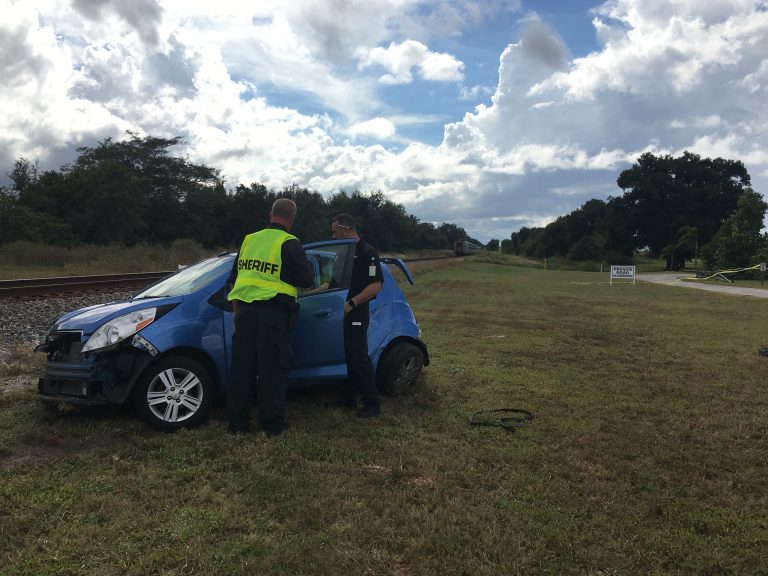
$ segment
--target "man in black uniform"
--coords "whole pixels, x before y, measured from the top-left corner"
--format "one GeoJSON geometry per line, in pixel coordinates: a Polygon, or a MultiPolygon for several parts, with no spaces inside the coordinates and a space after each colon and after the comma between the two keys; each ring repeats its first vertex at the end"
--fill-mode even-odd
{"type": "Polygon", "coordinates": [[[358,396],[362,399],[363,407],[357,415],[364,418],[375,417],[380,414],[379,398],[375,383],[373,366],[368,353],[368,344],[367,333],[369,322],[369,301],[376,297],[382,286],[383,278],[378,252],[359,237],[354,219],[349,214],[341,214],[332,218],[332,235],[334,239],[353,238],[357,240],[349,290],[345,304],[343,330],[345,353],[348,372],[348,380],[342,384],[340,399],[330,405],[337,407],[354,407],[358,396]]]}
{"type": "Polygon", "coordinates": [[[269,436],[279,435],[287,426],[285,419],[286,387],[292,356],[292,329],[298,309],[296,301],[297,287],[312,288],[313,272],[300,241],[289,233],[295,220],[296,204],[288,198],[279,198],[274,203],[270,212],[270,225],[261,231],[245,236],[228,281],[232,288],[227,297],[233,304],[234,333],[232,340],[232,360],[226,404],[226,411],[230,431],[234,433],[249,431],[254,387],[257,391],[259,427],[269,436]]]}

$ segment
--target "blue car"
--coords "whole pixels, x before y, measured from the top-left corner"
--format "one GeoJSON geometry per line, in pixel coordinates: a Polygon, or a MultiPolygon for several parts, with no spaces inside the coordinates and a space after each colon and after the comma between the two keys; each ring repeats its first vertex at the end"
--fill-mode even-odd
{"type": "MultiPolygon", "coordinates": [[[[35,349],[47,356],[38,386],[39,398],[43,401],[90,405],[123,403],[132,400],[140,416],[156,428],[169,431],[200,424],[210,409],[218,392],[226,392],[231,358],[232,321],[231,304],[226,298],[226,283],[235,255],[227,253],[197,263],[139,292],[129,300],[74,310],[55,321],[44,343],[35,349]]],[[[314,272],[316,289],[299,293],[300,312],[294,328],[293,367],[289,375],[289,387],[347,378],[342,323],[356,240],[337,240],[304,245],[314,272]]],[[[378,389],[386,395],[411,386],[430,359],[413,312],[387,266],[397,266],[412,284],[413,280],[403,260],[383,258],[384,283],[379,295],[370,303],[369,353],[375,368],[378,389]]]]}

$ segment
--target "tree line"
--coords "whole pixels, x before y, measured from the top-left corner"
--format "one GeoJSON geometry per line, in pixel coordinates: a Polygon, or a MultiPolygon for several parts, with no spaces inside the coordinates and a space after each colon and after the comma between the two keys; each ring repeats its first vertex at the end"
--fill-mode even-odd
{"type": "MultiPolygon", "coordinates": [[[[317,192],[294,185],[275,192],[258,182],[228,190],[219,170],[173,155],[172,150],[182,142],[181,138],[141,137],[129,131],[123,141],[104,140],[93,147],[78,148],[76,161],[57,170],[40,171],[36,163],[20,157],[8,174],[13,186],[0,189],[0,244],[21,240],[68,246],[84,244],[168,244],[178,239],[191,239],[206,247],[238,247],[244,235],[267,225],[267,214],[276,197],[290,197],[300,206],[295,232],[305,243],[329,238],[329,219],[337,213],[353,213],[366,239],[386,253],[422,249],[452,249],[456,240],[464,239],[481,244],[457,224],[422,222],[379,192],[340,191],[326,198],[317,192]]],[[[668,269],[681,269],[689,259],[700,258],[711,269],[750,265],[768,258],[768,239],[761,231],[767,205],[752,188],[749,173],[740,160],[709,159],[687,152],[679,157],[643,154],[632,167],[621,172],[616,182],[623,194],[603,200],[593,199],[544,227],[523,227],[504,240],[492,239],[485,248],[539,259],[558,256],[577,261],[604,261],[616,264],[629,263],[639,249],[652,256],[666,258],[668,269]]]]}
{"type": "Polygon", "coordinates": [[[238,247],[244,235],[267,225],[269,208],[277,197],[289,197],[296,201],[300,212],[293,232],[305,243],[330,238],[330,217],[341,212],[354,215],[364,236],[381,251],[393,252],[420,249],[451,249],[457,239],[469,238],[464,228],[450,223],[434,224],[421,221],[405,211],[404,207],[389,200],[381,192],[369,193],[340,191],[326,199],[321,194],[295,185],[274,192],[258,182],[228,190],[218,170],[172,155],[171,150],[181,142],[181,138],[142,137],[130,132],[124,141],[105,140],[94,147],[78,148],[77,160],[59,170],[40,171],[36,163],[20,157],[8,175],[14,184],[9,188],[0,188],[0,244],[22,240],[65,246],[118,243],[130,246],[137,243],[164,244],[182,238],[194,240],[207,247],[238,247]]]}
{"type": "Polygon", "coordinates": [[[703,158],[685,151],[681,156],[643,154],[632,167],[621,172],[616,181],[623,195],[609,197],[607,201],[591,199],[579,208],[544,227],[522,228],[500,243],[503,252],[538,258],[560,256],[576,261],[605,261],[614,264],[630,263],[637,250],[644,250],[653,258],[665,258],[667,270],[682,270],[687,260],[701,259],[708,270],[751,266],[768,258],[768,235],[761,233],[768,204],[752,189],[749,173],[741,161],[703,158]]]}

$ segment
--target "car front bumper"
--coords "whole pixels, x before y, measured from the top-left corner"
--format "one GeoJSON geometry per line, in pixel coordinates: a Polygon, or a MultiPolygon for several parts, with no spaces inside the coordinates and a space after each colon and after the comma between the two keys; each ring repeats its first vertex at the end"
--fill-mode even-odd
{"type": "Polygon", "coordinates": [[[152,358],[152,354],[128,344],[103,353],[84,355],[80,352],[82,345],[81,339],[73,333],[61,334],[51,333],[44,344],[35,349],[48,355],[41,376],[38,381],[38,399],[48,402],[65,402],[74,404],[91,405],[121,404],[127,398],[137,377],[152,358]]]}

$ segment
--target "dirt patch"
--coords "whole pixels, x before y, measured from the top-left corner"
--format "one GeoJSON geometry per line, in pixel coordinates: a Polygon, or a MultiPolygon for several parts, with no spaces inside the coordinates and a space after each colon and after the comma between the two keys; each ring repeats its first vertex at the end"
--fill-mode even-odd
{"type": "MultiPolygon", "coordinates": [[[[88,435],[77,437],[67,437],[52,435],[44,430],[34,430],[21,437],[15,445],[11,446],[0,447],[0,469],[4,472],[10,472],[20,468],[25,468],[45,465],[51,462],[83,454],[101,453],[106,458],[119,459],[119,454],[138,439],[151,436],[153,432],[140,433],[136,432],[94,436],[88,435]]],[[[55,406],[51,406],[50,410],[56,410],[55,406]]]]}
{"type": "Polygon", "coordinates": [[[17,447],[8,454],[0,450],[0,468],[5,472],[10,472],[19,467],[24,467],[32,465],[41,465],[54,460],[58,460],[67,456],[84,452],[88,450],[92,449],[92,445],[86,445],[74,442],[68,445],[64,442],[57,446],[35,445],[26,445],[17,447]]]}
{"type": "Polygon", "coordinates": [[[690,274],[685,275],[673,273],[668,274],[638,274],[637,280],[655,283],[665,284],[670,286],[696,289],[738,296],[750,296],[760,298],[768,298],[768,290],[757,288],[729,285],[721,285],[705,284],[694,281],[682,281],[681,278],[690,277],[690,274]]]}
{"type": "Polygon", "coordinates": [[[7,454],[0,448],[0,469],[4,472],[11,472],[19,468],[44,465],[51,462],[86,453],[101,452],[109,453],[113,447],[116,454],[122,450],[125,446],[127,439],[111,438],[102,438],[96,439],[89,438],[85,439],[61,439],[55,445],[39,444],[26,444],[16,447],[7,454]]]}

